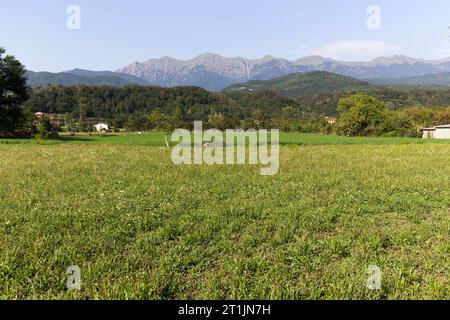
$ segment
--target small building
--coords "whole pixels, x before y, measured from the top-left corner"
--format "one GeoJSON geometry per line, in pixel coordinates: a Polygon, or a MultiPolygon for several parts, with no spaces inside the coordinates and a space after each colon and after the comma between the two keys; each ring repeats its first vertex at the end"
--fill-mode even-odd
{"type": "Polygon", "coordinates": [[[109,130],[109,126],[107,124],[103,123],[97,123],[99,124],[95,125],[95,128],[97,132],[108,132],[109,130]]]}
{"type": "Polygon", "coordinates": [[[330,124],[332,124],[336,123],[337,119],[337,117],[331,116],[326,116],[325,115],[324,120],[330,124]]]}
{"type": "Polygon", "coordinates": [[[35,115],[36,118],[41,119],[45,116],[45,113],[41,112],[36,112],[35,115]]]}
{"type": "Polygon", "coordinates": [[[422,138],[425,139],[434,139],[435,131],[435,127],[431,127],[429,128],[425,128],[421,129],[422,134],[422,138]]]}
{"type": "Polygon", "coordinates": [[[450,139],[450,124],[448,124],[446,125],[437,126],[436,128],[435,137],[437,139],[450,139]]]}
{"type": "Polygon", "coordinates": [[[450,124],[446,124],[448,125],[440,125],[435,127],[425,128],[422,129],[422,137],[425,139],[450,139],[450,124]]]}

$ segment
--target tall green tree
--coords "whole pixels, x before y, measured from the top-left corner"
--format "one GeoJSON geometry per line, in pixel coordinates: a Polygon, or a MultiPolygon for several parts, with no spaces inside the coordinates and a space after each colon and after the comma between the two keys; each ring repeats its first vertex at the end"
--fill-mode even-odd
{"type": "Polygon", "coordinates": [[[23,119],[22,109],[20,107],[28,98],[28,89],[26,85],[25,68],[15,57],[9,55],[4,57],[5,50],[0,47],[0,134],[10,133],[19,128],[23,119]]]}
{"type": "Polygon", "coordinates": [[[168,148],[170,147],[168,137],[173,131],[179,128],[183,125],[183,121],[182,117],[180,113],[176,111],[170,115],[163,114],[158,108],[150,114],[148,119],[149,125],[152,129],[155,129],[163,133],[166,144],[168,148]]]}
{"type": "Polygon", "coordinates": [[[76,131],[76,127],[75,123],[73,119],[74,119],[73,115],[69,113],[66,113],[64,117],[65,129],[66,130],[74,134],[76,131]]]}
{"type": "Polygon", "coordinates": [[[337,109],[339,116],[336,126],[338,133],[350,136],[364,136],[375,135],[387,118],[388,112],[387,108],[384,102],[378,98],[365,93],[359,93],[349,97],[340,99],[337,109]]]}

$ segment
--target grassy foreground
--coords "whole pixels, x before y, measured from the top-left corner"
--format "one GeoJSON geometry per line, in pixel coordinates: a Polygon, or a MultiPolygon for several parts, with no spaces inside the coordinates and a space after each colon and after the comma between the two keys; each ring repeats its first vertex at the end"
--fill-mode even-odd
{"type": "MultiPolygon", "coordinates": [[[[410,144],[450,144],[449,140],[427,140],[418,138],[388,137],[350,137],[318,134],[296,133],[288,133],[280,132],[280,145],[358,145],[365,144],[375,145],[410,144]]],[[[166,146],[163,133],[151,132],[142,135],[121,133],[117,134],[110,133],[108,134],[94,134],[90,136],[85,133],[79,133],[74,136],[70,136],[64,133],[59,139],[53,140],[48,140],[41,142],[48,145],[53,144],[118,144],[131,145],[154,146],[166,146]]],[[[0,144],[37,144],[38,142],[33,139],[0,139],[0,144]]],[[[174,146],[176,143],[172,143],[174,146]]]]}
{"type": "Polygon", "coordinates": [[[408,299],[425,298],[450,299],[450,212],[449,167],[450,149],[448,144],[285,146],[281,148],[280,174],[273,177],[260,176],[258,166],[173,166],[166,148],[121,144],[69,144],[43,145],[27,144],[0,145],[0,298],[29,299],[43,298],[110,299],[171,299],[175,298],[286,299],[408,299]],[[83,290],[69,293],[66,288],[66,268],[73,264],[81,266],[83,290]],[[368,265],[378,265],[382,271],[382,291],[370,291],[366,287],[368,265]]]}

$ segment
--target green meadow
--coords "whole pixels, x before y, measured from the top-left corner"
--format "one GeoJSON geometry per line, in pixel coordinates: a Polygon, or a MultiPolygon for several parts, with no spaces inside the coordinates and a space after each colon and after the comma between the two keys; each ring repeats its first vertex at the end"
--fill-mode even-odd
{"type": "MultiPolygon", "coordinates": [[[[165,146],[164,134],[157,132],[151,132],[140,135],[119,133],[115,134],[94,134],[90,135],[83,133],[79,133],[74,136],[63,134],[59,139],[47,140],[39,142],[33,139],[0,139],[0,144],[45,144],[49,145],[58,144],[114,144],[131,145],[154,146],[165,146]]],[[[280,145],[354,145],[367,144],[371,145],[414,144],[449,144],[449,140],[426,140],[418,138],[386,137],[349,137],[333,135],[298,133],[286,133],[280,132],[280,145]]]]}
{"type": "Polygon", "coordinates": [[[160,133],[140,135],[103,135],[64,137],[58,140],[0,140],[0,299],[450,299],[450,164],[450,146],[449,142],[402,138],[353,138],[300,134],[281,134],[280,174],[270,177],[260,175],[259,166],[246,165],[190,166],[174,166],[160,133]],[[81,270],[81,291],[68,291],[66,269],[77,264],[81,270]],[[381,290],[369,290],[366,285],[369,265],[377,265],[382,271],[381,290]]]}

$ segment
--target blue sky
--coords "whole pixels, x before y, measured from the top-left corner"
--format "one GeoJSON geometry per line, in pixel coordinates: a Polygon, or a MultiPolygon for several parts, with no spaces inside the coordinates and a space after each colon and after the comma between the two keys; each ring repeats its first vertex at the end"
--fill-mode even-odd
{"type": "Polygon", "coordinates": [[[267,54],[290,59],[316,54],[344,60],[367,60],[382,55],[403,54],[416,57],[435,59],[450,56],[450,0],[370,0],[189,0],[122,0],[0,0],[0,45],[6,48],[8,53],[16,56],[31,70],[62,71],[78,67],[93,70],[115,70],[133,62],[166,56],[188,59],[205,52],[218,53],[228,57],[239,56],[250,58],[260,58],[267,54]],[[81,10],[81,30],[68,30],[66,23],[69,16],[66,11],[69,5],[78,5],[81,10]],[[381,9],[381,29],[372,30],[367,28],[367,7],[374,4],[381,9]]]}

